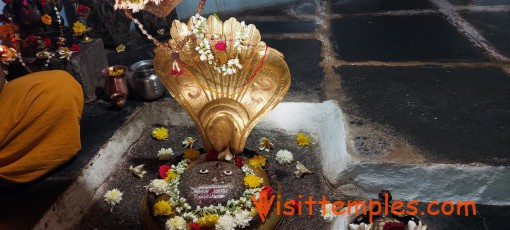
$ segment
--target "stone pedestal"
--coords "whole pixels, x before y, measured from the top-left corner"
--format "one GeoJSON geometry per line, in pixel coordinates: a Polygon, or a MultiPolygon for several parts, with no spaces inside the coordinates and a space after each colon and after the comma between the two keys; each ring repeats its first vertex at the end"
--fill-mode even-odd
{"type": "Polygon", "coordinates": [[[66,69],[71,75],[73,75],[82,86],[84,94],[85,104],[94,101],[102,92],[104,84],[104,80],[101,76],[101,70],[108,66],[108,63],[103,41],[96,37],[91,43],[80,43],[81,51],[73,54],[66,69]]]}

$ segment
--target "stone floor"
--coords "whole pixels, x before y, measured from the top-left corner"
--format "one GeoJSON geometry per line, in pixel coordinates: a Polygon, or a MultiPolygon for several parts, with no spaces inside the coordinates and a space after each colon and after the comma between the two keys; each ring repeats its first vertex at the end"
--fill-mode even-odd
{"type": "MultiPolygon", "coordinates": [[[[508,167],[510,163],[510,51],[510,0],[392,0],[301,0],[271,8],[246,11],[235,16],[256,25],[263,34],[263,40],[284,54],[292,72],[292,85],[285,102],[319,102],[327,100],[337,100],[346,116],[348,128],[362,132],[353,132],[348,138],[355,142],[361,138],[374,138],[373,130],[389,137],[388,143],[403,141],[411,146],[408,151],[414,152],[430,163],[473,164],[508,167]]],[[[101,147],[143,101],[129,100],[127,108],[120,111],[111,110],[106,102],[98,101],[86,105],[82,123],[82,149],[73,160],[42,180],[19,187],[0,190],[0,229],[30,229],[64,190],[68,187],[101,147]]],[[[479,216],[471,218],[444,216],[424,216],[431,229],[485,229],[496,230],[510,229],[510,222],[506,220],[510,212],[510,206],[479,205],[479,216]]],[[[153,58],[152,44],[133,32],[125,52],[107,51],[110,64],[130,65],[140,60],[153,58]]],[[[374,153],[379,149],[352,148],[353,154],[374,153]]],[[[510,183],[503,186],[510,192],[510,183]]],[[[224,19],[229,15],[219,15],[224,19]]]]}

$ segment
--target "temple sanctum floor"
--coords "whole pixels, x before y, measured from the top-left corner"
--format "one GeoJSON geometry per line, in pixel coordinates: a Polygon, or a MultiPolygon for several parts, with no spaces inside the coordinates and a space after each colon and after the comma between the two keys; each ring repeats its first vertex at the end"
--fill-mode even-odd
{"type": "MultiPolygon", "coordinates": [[[[260,137],[270,137],[277,149],[288,149],[314,173],[298,179],[293,176],[294,166],[278,167],[275,173],[283,188],[284,196],[292,198],[301,194],[319,199],[324,196],[332,200],[374,200],[381,189],[391,190],[394,200],[419,200],[422,208],[431,200],[445,201],[472,200],[477,204],[477,216],[418,215],[431,229],[458,230],[477,229],[503,230],[510,228],[510,81],[510,0],[392,0],[334,0],[326,1],[300,0],[279,6],[247,11],[234,15],[218,15],[223,19],[232,16],[256,25],[266,43],[284,54],[292,75],[292,83],[285,99],[250,135],[246,148],[255,151],[260,137]],[[297,131],[304,131],[312,137],[314,143],[307,147],[296,146],[295,141],[297,131]]],[[[167,94],[163,98],[149,102],[130,98],[123,110],[114,110],[109,103],[100,99],[86,104],[81,122],[82,149],[71,161],[41,180],[23,186],[0,189],[0,229],[61,229],[115,229],[140,229],[139,207],[145,184],[156,177],[159,164],[156,157],[158,149],[171,147],[176,154],[182,152],[181,141],[188,136],[199,137],[191,121],[174,99],[167,94]],[[125,191],[122,203],[111,210],[102,200],[103,193],[113,187],[125,191]],[[168,141],[158,142],[149,137],[151,129],[162,124],[171,132],[168,141]],[[145,164],[149,173],[142,179],[135,178],[128,172],[129,165],[145,164]]],[[[154,58],[154,45],[132,30],[124,53],[107,50],[109,64],[129,66],[137,61],[154,58]]],[[[341,218],[329,223],[317,214],[313,216],[286,216],[278,229],[344,229],[345,220],[341,218]]],[[[273,151],[267,155],[269,163],[277,167],[273,151]]]]}

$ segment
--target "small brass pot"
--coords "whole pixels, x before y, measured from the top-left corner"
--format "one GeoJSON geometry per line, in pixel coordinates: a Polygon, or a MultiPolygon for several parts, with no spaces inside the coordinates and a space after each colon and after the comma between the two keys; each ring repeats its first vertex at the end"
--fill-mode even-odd
{"type": "Polygon", "coordinates": [[[112,66],[102,69],[102,75],[105,79],[105,88],[104,86],[106,96],[114,103],[116,107],[120,109],[124,107],[126,103],[126,100],[129,94],[126,73],[128,67],[120,65],[112,66]]]}

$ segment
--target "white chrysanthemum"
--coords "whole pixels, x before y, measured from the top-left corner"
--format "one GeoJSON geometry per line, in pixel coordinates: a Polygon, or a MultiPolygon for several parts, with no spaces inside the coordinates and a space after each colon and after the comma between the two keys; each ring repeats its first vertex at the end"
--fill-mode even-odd
{"type": "Polygon", "coordinates": [[[158,155],[157,155],[160,161],[161,160],[170,160],[173,155],[173,150],[170,148],[164,149],[166,148],[161,148],[163,149],[159,150],[158,155]]]}
{"type": "Polygon", "coordinates": [[[186,230],[186,226],[187,226],[186,220],[182,217],[181,216],[178,216],[168,219],[165,225],[166,229],[167,230],[186,230]]]}
{"type": "Polygon", "coordinates": [[[105,193],[104,198],[105,202],[113,206],[117,204],[119,204],[122,199],[122,197],[123,193],[119,190],[115,188],[115,189],[110,190],[105,193]]]}
{"type": "Polygon", "coordinates": [[[153,193],[158,196],[165,193],[168,189],[169,184],[168,183],[166,180],[162,179],[153,179],[147,187],[147,189],[148,191],[153,193]]]}
{"type": "Polygon", "coordinates": [[[237,226],[235,218],[228,214],[224,214],[226,215],[223,215],[219,218],[217,224],[216,222],[215,229],[218,230],[235,230],[236,226],[237,226]]]}
{"type": "Polygon", "coordinates": [[[236,224],[242,228],[244,228],[250,226],[250,221],[252,220],[252,216],[251,216],[249,211],[243,210],[242,210],[235,213],[235,218],[236,224]]]}
{"type": "Polygon", "coordinates": [[[326,221],[331,221],[337,216],[333,213],[332,209],[332,205],[333,204],[329,203],[325,205],[325,211],[326,211],[324,214],[324,210],[321,210],[321,214],[326,221]]]}
{"type": "Polygon", "coordinates": [[[276,159],[277,161],[280,165],[290,164],[294,160],[293,155],[290,151],[286,150],[279,150],[276,155],[276,159]]]}

